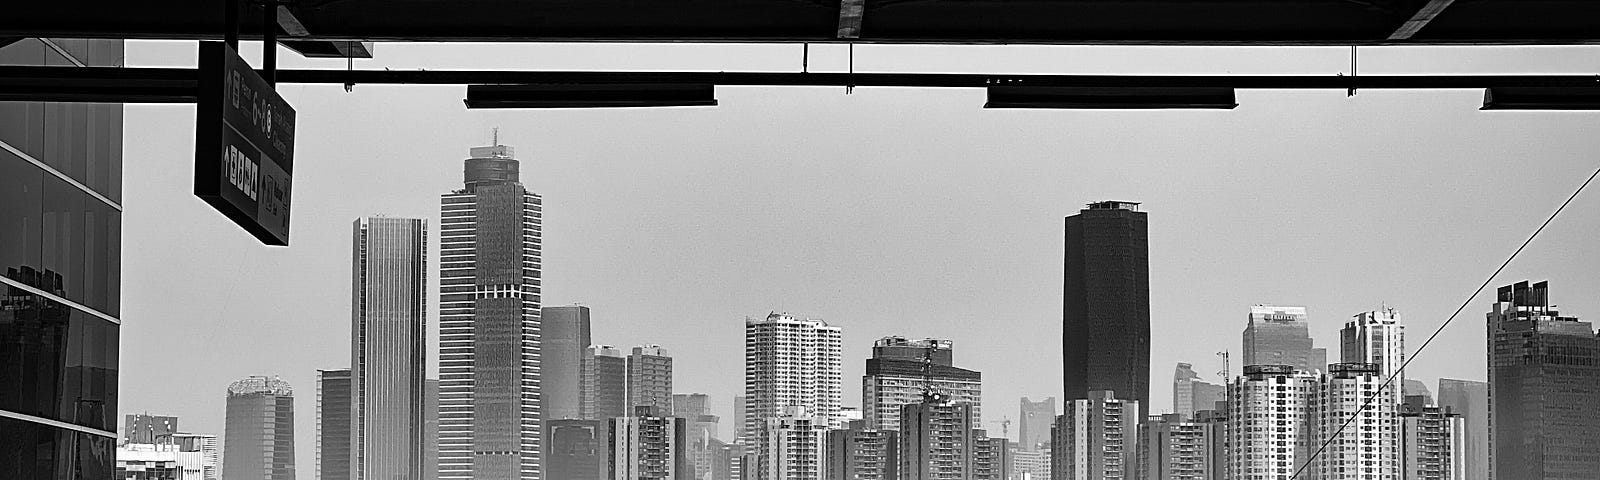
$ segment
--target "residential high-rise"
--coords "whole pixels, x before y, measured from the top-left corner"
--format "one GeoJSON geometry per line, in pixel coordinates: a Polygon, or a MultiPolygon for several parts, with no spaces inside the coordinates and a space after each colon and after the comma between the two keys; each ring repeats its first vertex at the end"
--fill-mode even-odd
{"type": "Polygon", "coordinates": [[[583,418],[593,420],[602,420],[630,416],[628,393],[628,356],[618,349],[609,345],[597,345],[586,348],[582,372],[584,384],[583,418]]]}
{"type": "Polygon", "coordinates": [[[125,419],[122,439],[127,443],[154,444],[162,437],[166,437],[178,432],[178,417],[172,416],[161,416],[145,414],[127,414],[125,419]]]}
{"type": "Polygon", "coordinates": [[[188,470],[198,471],[199,475],[192,480],[219,480],[221,475],[220,468],[220,454],[217,436],[208,434],[182,433],[175,433],[170,436],[171,442],[177,448],[180,453],[178,460],[188,470]]]}
{"type": "Polygon", "coordinates": [[[842,407],[842,329],[820,320],[799,318],[786,313],[771,313],[765,319],[745,319],[745,416],[742,420],[747,435],[755,435],[758,427],[766,424],[766,419],[780,417],[783,408],[791,406],[803,407],[808,414],[830,418],[827,428],[837,428],[840,424],[836,418],[842,407]]]}
{"type": "Polygon", "coordinates": [[[1226,478],[1233,480],[1279,480],[1289,478],[1309,461],[1311,451],[1308,447],[1313,438],[1309,413],[1311,397],[1319,386],[1319,378],[1292,365],[1250,365],[1244,367],[1243,375],[1229,385],[1227,424],[1228,462],[1226,466],[1226,478]]]}
{"type": "Polygon", "coordinates": [[[352,470],[352,396],[351,370],[347,369],[318,370],[316,408],[316,436],[315,455],[317,480],[350,480],[354,478],[352,470]]]}
{"type": "Polygon", "coordinates": [[[757,428],[756,434],[754,475],[746,474],[749,480],[823,480],[826,466],[823,459],[826,445],[825,436],[829,429],[829,417],[801,406],[788,406],[781,409],[778,416],[768,417],[757,428]]]}
{"type": "Polygon", "coordinates": [[[1007,438],[1000,438],[988,437],[985,430],[980,429],[973,432],[973,447],[967,470],[969,480],[1012,480],[1012,464],[1011,453],[1014,445],[1007,438]]]}
{"type": "Polygon", "coordinates": [[[902,480],[965,480],[970,474],[970,462],[975,446],[975,425],[973,421],[972,404],[957,403],[940,394],[931,394],[918,403],[906,404],[901,407],[900,468],[902,480]]]}
{"type": "Polygon", "coordinates": [[[1211,435],[1216,431],[1207,424],[1193,421],[1193,414],[1172,413],[1150,418],[1141,424],[1138,432],[1140,452],[1139,478],[1155,480],[1225,480],[1211,455],[1220,439],[1211,435]]]}
{"type": "MultiPolygon", "coordinates": [[[[1063,315],[1064,336],[1062,341],[1065,401],[1088,398],[1091,391],[1114,391],[1120,398],[1134,401],[1142,408],[1149,408],[1150,336],[1149,263],[1147,218],[1135,202],[1105,201],[1091,204],[1065,221],[1065,259],[1063,315]]],[[[1142,411],[1130,418],[1144,418],[1142,411]]]]}
{"type": "MultiPolygon", "coordinates": [[[[1368,363],[1377,365],[1380,384],[1391,375],[1397,375],[1405,362],[1404,325],[1400,323],[1400,317],[1394,309],[1386,307],[1379,310],[1359,313],[1341,329],[1341,363],[1368,363]]],[[[1403,401],[1403,374],[1388,385],[1383,393],[1388,397],[1392,405],[1400,405],[1403,401]]]]}
{"type": "Polygon", "coordinates": [[[352,330],[350,384],[351,455],[350,466],[352,480],[421,480],[424,460],[423,402],[426,361],[425,297],[427,293],[427,227],[424,219],[388,217],[363,217],[352,222],[353,253],[352,262],[352,330]]]}
{"type": "MultiPolygon", "coordinates": [[[[110,478],[115,468],[111,455],[118,437],[118,372],[120,319],[123,111],[121,103],[0,102],[0,433],[0,478],[110,478]]],[[[0,66],[119,67],[125,63],[122,39],[66,39],[17,37],[0,42],[0,66]]]]}
{"type": "Polygon", "coordinates": [[[611,478],[610,467],[611,463],[609,421],[595,420],[554,419],[547,422],[548,453],[546,457],[545,474],[549,479],[592,479],[603,480],[611,478]]]}
{"type": "Polygon", "coordinates": [[[252,376],[233,383],[228,387],[225,415],[223,477],[228,480],[295,480],[295,467],[293,393],[289,384],[275,377],[252,376]]]}
{"type": "Polygon", "coordinates": [[[632,416],[609,419],[610,439],[608,445],[611,457],[609,464],[613,480],[692,480],[692,470],[686,452],[686,424],[683,419],[667,416],[667,412],[646,406],[636,407],[632,416]]]}
{"type": "Polygon", "coordinates": [[[587,306],[574,305],[541,308],[542,334],[542,393],[544,418],[548,420],[565,419],[583,419],[584,378],[583,367],[586,350],[591,344],[591,329],[590,310],[587,306]]]}
{"type": "Polygon", "coordinates": [[[1053,428],[1052,478],[1058,480],[1134,480],[1137,472],[1137,455],[1139,451],[1138,422],[1133,416],[1141,409],[1135,401],[1119,399],[1111,391],[1095,391],[1088,398],[1069,401],[1053,428]]]}
{"type": "Polygon", "coordinates": [[[1193,371],[1191,364],[1179,362],[1175,368],[1173,386],[1173,411],[1187,418],[1192,418],[1196,411],[1216,409],[1216,402],[1224,401],[1226,396],[1226,387],[1201,380],[1199,375],[1193,371]]]}
{"type": "Polygon", "coordinates": [[[1447,408],[1425,404],[1421,395],[1408,397],[1404,413],[1400,413],[1401,427],[1401,466],[1404,480],[1460,480],[1465,478],[1465,465],[1463,453],[1464,440],[1461,435],[1463,421],[1462,417],[1447,408]]]}
{"type": "Polygon", "coordinates": [[[464,169],[464,188],[442,195],[440,289],[440,479],[540,480],[542,434],[540,285],[542,200],[519,183],[519,164],[509,146],[474,147],[464,169]]]}
{"type": "Polygon", "coordinates": [[[424,452],[424,458],[423,479],[428,480],[434,480],[438,479],[439,451],[439,379],[424,379],[424,426],[423,430],[424,452]]]}
{"type": "Polygon", "coordinates": [[[1247,326],[1243,333],[1243,365],[1288,365],[1304,372],[1323,371],[1327,364],[1326,349],[1314,347],[1314,343],[1309,334],[1308,314],[1304,306],[1255,305],[1251,307],[1247,326]]]}
{"type": "Polygon", "coordinates": [[[1057,414],[1056,397],[1047,397],[1042,401],[1036,402],[1030,401],[1027,397],[1023,397],[1020,402],[1019,429],[1019,449],[1023,451],[1036,452],[1044,450],[1050,441],[1050,430],[1057,414]]]}
{"type": "Polygon", "coordinates": [[[898,460],[899,446],[898,431],[874,430],[864,420],[850,421],[845,428],[831,430],[826,433],[826,473],[823,478],[827,480],[837,479],[856,480],[899,480],[898,460]]]}
{"type": "Polygon", "coordinates": [[[627,371],[628,380],[627,389],[629,408],[648,406],[670,415],[672,411],[672,359],[666,349],[658,345],[634,346],[628,358],[627,371]]]}
{"type": "MultiPolygon", "coordinates": [[[[974,417],[981,417],[981,372],[953,367],[953,345],[951,341],[934,339],[910,340],[903,337],[891,336],[875,341],[872,358],[867,359],[862,391],[863,417],[874,430],[899,431],[900,406],[921,402],[929,391],[937,393],[950,402],[971,404],[974,417]]],[[[978,418],[974,418],[974,424],[983,425],[978,418]]]]}
{"type": "Polygon", "coordinates": [[[1011,454],[1012,458],[1010,470],[1012,479],[1019,480],[1051,480],[1050,456],[1047,448],[1036,451],[1023,450],[1013,446],[1011,454]]]}
{"type": "Polygon", "coordinates": [[[1486,382],[1441,378],[1438,387],[1438,405],[1460,415],[1462,426],[1459,435],[1462,448],[1460,456],[1464,473],[1458,480],[1490,480],[1490,454],[1491,448],[1489,430],[1489,384],[1486,382]]]}
{"type": "Polygon", "coordinates": [[[1373,363],[1332,363],[1314,387],[1309,399],[1309,412],[1312,434],[1306,448],[1313,454],[1320,445],[1327,444],[1320,454],[1315,454],[1306,470],[1317,472],[1311,477],[1323,480],[1400,480],[1400,427],[1397,415],[1398,405],[1382,401],[1367,402],[1373,398],[1391,398],[1380,390],[1386,378],[1381,372],[1383,367],[1373,363]]]}
{"type": "Polygon", "coordinates": [[[1560,314],[1556,306],[1549,303],[1547,282],[1529,284],[1525,281],[1499,288],[1493,310],[1487,313],[1492,455],[1491,478],[1508,479],[1559,478],[1593,478],[1600,473],[1600,453],[1593,444],[1595,433],[1600,431],[1600,346],[1591,323],[1560,314]]]}

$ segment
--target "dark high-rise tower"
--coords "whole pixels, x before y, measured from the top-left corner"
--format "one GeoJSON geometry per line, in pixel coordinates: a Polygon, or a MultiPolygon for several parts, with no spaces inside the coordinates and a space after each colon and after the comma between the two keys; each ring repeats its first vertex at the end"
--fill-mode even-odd
{"type": "MultiPolygon", "coordinates": [[[[1150,346],[1149,270],[1147,218],[1135,202],[1105,201],[1091,204],[1065,221],[1064,324],[1063,350],[1064,392],[1066,401],[1089,398],[1090,391],[1113,391],[1116,398],[1137,401],[1141,408],[1148,409],[1150,346]]],[[[1135,419],[1145,418],[1142,411],[1135,419]]]]}
{"type": "Polygon", "coordinates": [[[1548,300],[1547,282],[1521,282],[1499,288],[1493,310],[1487,314],[1491,463],[1490,478],[1507,479],[1562,478],[1596,478],[1600,471],[1600,454],[1593,446],[1593,436],[1600,431],[1600,344],[1590,323],[1560,313],[1548,300]]]}
{"type": "Polygon", "coordinates": [[[353,294],[350,387],[351,454],[350,469],[352,480],[421,480],[423,464],[423,407],[425,359],[425,314],[427,221],[413,218],[371,217],[353,221],[353,294]]]}
{"type": "Polygon", "coordinates": [[[518,164],[509,146],[497,145],[471,149],[471,157],[465,163],[465,188],[443,195],[441,220],[440,381],[440,436],[439,479],[540,480],[542,463],[540,275],[541,263],[541,199],[519,183],[518,164]]]}

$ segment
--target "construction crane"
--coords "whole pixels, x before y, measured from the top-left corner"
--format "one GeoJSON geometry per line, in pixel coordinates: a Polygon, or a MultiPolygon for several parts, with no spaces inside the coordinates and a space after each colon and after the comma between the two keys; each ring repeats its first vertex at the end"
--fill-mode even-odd
{"type": "Polygon", "coordinates": [[[1223,364],[1223,369],[1217,373],[1221,378],[1224,385],[1228,384],[1231,371],[1229,351],[1224,350],[1216,353],[1217,356],[1221,357],[1223,364]]]}
{"type": "Polygon", "coordinates": [[[1009,439],[1009,427],[1013,421],[1007,417],[1003,417],[1002,420],[997,421],[991,420],[987,423],[996,423],[1001,424],[1002,428],[1002,438],[1006,438],[1009,439]]]}

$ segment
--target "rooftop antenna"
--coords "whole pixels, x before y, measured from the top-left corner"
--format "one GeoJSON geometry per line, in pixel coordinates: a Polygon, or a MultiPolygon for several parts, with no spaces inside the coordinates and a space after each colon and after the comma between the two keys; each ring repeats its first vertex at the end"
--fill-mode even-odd
{"type": "Polygon", "coordinates": [[[1224,384],[1228,383],[1231,370],[1230,364],[1229,353],[1226,349],[1215,354],[1222,359],[1224,364],[1222,370],[1217,373],[1221,377],[1224,384]]]}

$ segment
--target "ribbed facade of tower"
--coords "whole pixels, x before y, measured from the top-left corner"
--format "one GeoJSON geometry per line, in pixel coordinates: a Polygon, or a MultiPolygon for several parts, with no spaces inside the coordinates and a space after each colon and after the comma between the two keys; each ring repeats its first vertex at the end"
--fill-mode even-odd
{"type": "Polygon", "coordinates": [[[785,313],[773,313],[763,319],[746,319],[745,327],[745,417],[742,421],[748,434],[755,434],[757,428],[765,424],[766,419],[780,416],[785,406],[801,406],[813,414],[829,418],[829,428],[838,428],[842,423],[838,417],[842,407],[842,329],[820,320],[804,319],[785,313]]]}
{"type": "Polygon", "coordinates": [[[1374,400],[1362,411],[1362,405],[1370,398],[1388,398],[1379,391],[1385,380],[1378,365],[1369,363],[1339,363],[1330,365],[1315,389],[1310,404],[1310,416],[1314,435],[1308,445],[1309,451],[1314,452],[1322,443],[1327,443],[1321,454],[1315,456],[1307,470],[1315,472],[1318,480],[1400,480],[1402,472],[1400,460],[1400,429],[1395,404],[1374,400]]]}
{"type": "Polygon", "coordinates": [[[863,416],[870,428],[885,431],[899,431],[900,406],[921,402],[928,391],[940,394],[951,402],[971,405],[975,424],[980,425],[982,393],[980,372],[953,367],[953,345],[951,341],[934,339],[910,340],[900,337],[885,337],[875,342],[874,356],[866,361],[866,373],[863,377],[862,404],[863,416]]]}
{"type": "Polygon", "coordinates": [[[1319,378],[1290,365],[1253,365],[1244,367],[1244,374],[1229,385],[1228,412],[1228,453],[1227,478],[1239,480],[1279,480],[1289,478],[1309,460],[1308,444],[1314,439],[1310,426],[1309,400],[1318,387],[1319,378]]]}
{"type": "Polygon", "coordinates": [[[536,480],[541,478],[541,333],[540,310],[541,197],[528,192],[518,180],[518,165],[509,146],[475,147],[466,163],[464,188],[442,196],[440,282],[440,440],[439,479],[536,480]]]}
{"type": "Polygon", "coordinates": [[[227,388],[223,469],[223,477],[229,480],[295,480],[294,403],[293,391],[289,384],[275,377],[253,376],[233,383],[227,388]]]}
{"type": "MultiPolygon", "coordinates": [[[[1384,309],[1359,313],[1341,329],[1341,363],[1369,363],[1377,366],[1380,381],[1398,373],[1405,361],[1404,325],[1400,323],[1400,316],[1393,308],[1384,309]]],[[[1393,405],[1400,405],[1404,398],[1404,377],[1396,378],[1383,392],[1393,405]]]]}
{"type": "Polygon", "coordinates": [[[350,436],[350,471],[352,480],[422,480],[424,459],[423,402],[426,361],[425,297],[427,290],[427,227],[424,219],[385,217],[368,217],[353,221],[353,288],[350,414],[352,432],[350,436]]]}
{"type": "Polygon", "coordinates": [[[347,369],[318,370],[316,406],[316,480],[347,480],[352,478],[351,465],[351,403],[351,371],[347,369]]]}

